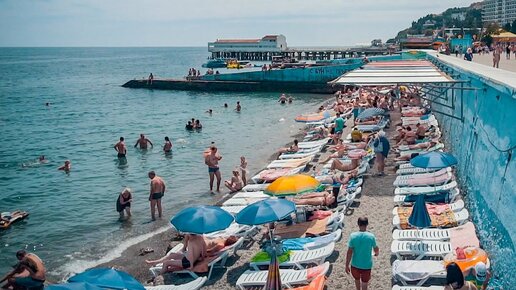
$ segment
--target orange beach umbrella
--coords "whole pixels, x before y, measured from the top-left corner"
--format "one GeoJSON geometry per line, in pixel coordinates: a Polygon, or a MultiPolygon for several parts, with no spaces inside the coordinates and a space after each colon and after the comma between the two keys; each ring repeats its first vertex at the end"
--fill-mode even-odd
{"type": "Polygon", "coordinates": [[[273,182],[265,189],[264,193],[274,196],[282,196],[295,195],[312,191],[314,191],[320,184],[318,180],[311,176],[302,174],[296,174],[298,175],[283,176],[277,179],[273,182]]]}

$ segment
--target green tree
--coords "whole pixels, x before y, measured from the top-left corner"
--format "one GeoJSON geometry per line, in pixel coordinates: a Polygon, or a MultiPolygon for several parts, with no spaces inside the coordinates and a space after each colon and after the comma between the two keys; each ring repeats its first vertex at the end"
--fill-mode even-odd
{"type": "Polygon", "coordinates": [[[512,31],[511,23],[506,23],[503,27],[504,30],[508,32],[512,31]]]}
{"type": "Polygon", "coordinates": [[[516,19],[515,19],[512,24],[512,28],[511,31],[512,33],[516,33],[516,19]]]}

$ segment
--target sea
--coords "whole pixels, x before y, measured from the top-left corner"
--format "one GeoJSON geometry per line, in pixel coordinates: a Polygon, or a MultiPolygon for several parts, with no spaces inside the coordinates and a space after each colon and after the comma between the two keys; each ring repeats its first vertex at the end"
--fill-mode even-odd
{"type": "Polygon", "coordinates": [[[222,179],[229,179],[241,156],[248,158],[250,176],[265,166],[272,153],[289,142],[302,126],[294,121],[296,115],[312,111],[328,96],[295,94],[293,104],[281,105],[277,102],[280,93],[247,92],[243,93],[170,91],[121,88],[127,80],[145,78],[151,73],[157,78],[180,78],[188,73],[189,68],[199,69],[209,55],[206,48],[0,48],[0,134],[3,139],[0,149],[0,212],[27,211],[31,216],[5,230],[0,230],[0,273],[6,273],[15,262],[15,251],[22,249],[35,253],[43,259],[48,269],[50,279],[56,281],[119,256],[125,248],[170,229],[169,219],[177,212],[187,206],[214,203],[220,195],[214,196],[209,193],[208,172],[201,153],[214,141],[223,157],[220,163],[222,179]],[[164,218],[151,223],[148,198],[149,182],[147,172],[153,170],[166,181],[167,191],[163,198],[164,218]],[[133,189],[132,218],[128,221],[119,221],[115,205],[118,195],[125,186],[133,189]],[[112,146],[123,136],[128,148],[127,163],[120,163],[112,146]],[[155,144],[152,149],[143,152],[133,147],[140,133],[145,135],[155,144]],[[199,119],[204,126],[201,131],[185,131],[185,123],[192,118],[199,119]],[[162,150],[165,135],[173,141],[173,155],[165,155],[162,150]],[[71,160],[72,168],[69,174],[56,169],[66,160],[71,160]],[[237,100],[243,105],[239,114],[234,110],[237,100]],[[43,154],[49,162],[41,164],[36,159],[43,154]],[[206,113],[211,108],[214,114],[206,113]]]}

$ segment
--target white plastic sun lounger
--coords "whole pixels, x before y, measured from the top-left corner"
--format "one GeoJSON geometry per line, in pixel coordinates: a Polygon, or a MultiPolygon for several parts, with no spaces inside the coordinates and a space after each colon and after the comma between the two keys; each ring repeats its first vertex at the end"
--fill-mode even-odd
{"type": "MultiPolygon", "coordinates": [[[[429,177],[404,178],[398,179],[398,178],[393,182],[393,186],[400,187],[420,187],[440,185],[445,184],[449,182],[453,179],[454,175],[450,172],[446,172],[445,174],[437,175],[439,176],[429,177]]],[[[431,174],[433,173],[428,173],[431,174]]]]}
{"type": "MultiPolygon", "coordinates": [[[[448,204],[449,209],[454,212],[458,212],[464,209],[464,202],[463,200],[459,200],[453,203],[448,204]]],[[[398,207],[394,207],[392,211],[393,216],[398,214],[398,207]]]]}
{"type": "Polygon", "coordinates": [[[421,178],[434,177],[446,174],[446,173],[451,172],[451,167],[447,167],[447,168],[440,169],[436,171],[430,172],[425,172],[415,173],[407,175],[403,175],[397,176],[396,180],[403,180],[415,178],[421,178]]]}
{"type": "Polygon", "coordinates": [[[145,286],[145,289],[150,290],[197,290],[201,288],[205,283],[208,280],[207,277],[198,277],[198,278],[188,283],[187,283],[180,285],[169,285],[149,286],[145,286]]]}
{"type": "MultiPolygon", "coordinates": [[[[450,203],[457,201],[460,196],[460,190],[457,188],[453,188],[455,189],[450,190],[448,194],[448,196],[450,203]]],[[[405,198],[409,195],[394,195],[394,201],[395,205],[401,205],[405,204],[405,198]]]]}
{"type": "Polygon", "coordinates": [[[415,260],[420,260],[426,257],[435,257],[444,258],[444,256],[452,252],[453,250],[450,242],[436,241],[420,240],[422,241],[406,241],[394,240],[391,244],[391,254],[396,256],[400,260],[407,256],[416,256],[415,260]]]}
{"type": "Polygon", "coordinates": [[[221,210],[222,209],[234,215],[238,214],[240,211],[244,209],[247,205],[241,205],[239,206],[221,206],[221,210]]]}
{"type": "Polygon", "coordinates": [[[446,191],[451,190],[457,187],[457,183],[456,181],[452,181],[452,182],[446,184],[434,186],[409,187],[399,187],[395,189],[394,194],[397,195],[406,195],[411,194],[415,195],[420,194],[429,194],[436,193],[442,191],[446,191]]]}
{"type": "Polygon", "coordinates": [[[302,152],[290,153],[285,153],[281,154],[278,158],[281,160],[293,159],[297,159],[314,156],[319,153],[320,153],[321,150],[320,147],[317,147],[316,150],[306,151],[302,152]]]}
{"type": "Polygon", "coordinates": [[[242,191],[247,192],[262,192],[271,184],[269,183],[264,183],[260,184],[248,184],[242,188],[242,191]]]}
{"type": "Polygon", "coordinates": [[[415,167],[403,168],[399,167],[401,168],[396,171],[397,176],[398,175],[405,175],[416,174],[429,173],[441,170],[442,169],[434,168],[419,168],[415,167]]]}
{"type": "Polygon", "coordinates": [[[443,290],[446,288],[443,286],[404,286],[394,285],[392,288],[392,290],[443,290]]]}
{"type": "Polygon", "coordinates": [[[441,229],[421,229],[415,230],[417,229],[401,230],[395,229],[392,234],[393,240],[408,241],[416,241],[420,240],[435,241],[450,241],[452,233],[452,229],[457,230],[463,229],[470,226],[474,227],[471,222],[468,222],[463,225],[459,226],[455,228],[441,229]]]}
{"type": "MultiPolygon", "coordinates": [[[[301,284],[306,284],[321,274],[325,275],[328,271],[330,266],[329,262],[326,262],[318,267],[319,273],[313,273],[313,275],[309,274],[313,272],[313,268],[300,270],[284,269],[280,269],[280,277],[283,287],[288,288],[293,288],[293,286],[301,284]]],[[[247,270],[237,279],[236,285],[239,289],[243,290],[247,287],[256,286],[265,286],[267,279],[268,274],[268,270],[262,271],[257,271],[247,270]]]]}
{"type": "Polygon", "coordinates": [[[262,192],[264,191],[256,191],[252,192],[238,192],[233,195],[233,198],[265,198],[270,197],[270,196],[264,193],[262,192]]]}
{"type": "Polygon", "coordinates": [[[435,151],[445,148],[443,143],[439,143],[425,150],[423,149],[417,149],[400,151],[400,156],[409,156],[413,154],[414,153],[423,153],[435,151]]]}
{"type": "MultiPolygon", "coordinates": [[[[279,264],[280,268],[284,268],[305,269],[303,265],[314,264],[318,265],[323,263],[334,251],[335,243],[332,242],[324,246],[309,250],[291,251],[290,254],[289,260],[279,264]]],[[[268,266],[270,263],[270,261],[266,261],[262,262],[250,262],[249,265],[252,269],[256,271],[260,271],[260,266],[268,266]]]]}
{"type": "Polygon", "coordinates": [[[301,142],[298,143],[298,148],[301,149],[306,149],[318,147],[326,145],[330,139],[331,138],[327,138],[319,140],[315,141],[301,142]]]}
{"type": "Polygon", "coordinates": [[[336,243],[341,239],[342,235],[342,229],[338,229],[328,234],[323,236],[315,237],[312,238],[313,241],[304,245],[304,250],[308,250],[315,249],[321,247],[330,243],[336,243]]]}
{"type": "MultiPolygon", "coordinates": [[[[241,247],[244,241],[244,237],[240,237],[237,242],[218,253],[217,257],[212,261],[208,265],[209,270],[207,280],[209,280],[212,274],[213,269],[216,267],[224,267],[229,256],[236,254],[237,250],[241,247]]],[[[150,268],[149,270],[154,277],[158,276],[162,269],[163,265],[164,264],[160,263],[155,266],[150,268]]],[[[179,253],[183,249],[183,245],[181,242],[177,245],[166,254],[168,255],[171,253],[179,253]]],[[[174,273],[183,273],[188,274],[196,280],[199,276],[191,270],[182,270],[180,271],[174,271],[174,273]]]]}
{"type": "Polygon", "coordinates": [[[266,197],[252,198],[234,198],[234,197],[227,200],[223,203],[223,206],[234,206],[247,205],[266,199],[270,198],[270,196],[266,197]]]}
{"type": "MultiPolygon", "coordinates": [[[[392,274],[395,281],[399,282],[404,285],[408,285],[409,281],[411,283],[417,282],[416,286],[407,286],[410,287],[416,287],[414,289],[421,289],[417,286],[423,285],[427,280],[431,278],[442,279],[446,277],[446,270],[443,262],[434,260],[395,260],[392,265],[392,274]]],[[[393,289],[411,289],[413,288],[394,288],[394,285],[393,289]]]]}
{"type": "MultiPolygon", "coordinates": [[[[461,211],[457,212],[453,212],[456,221],[458,225],[460,225],[464,224],[468,221],[469,215],[469,213],[467,209],[462,209],[461,211]]],[[[394,215],[393,220],[393,226],[396,228],[401,230],[399,215],[394,215]]]]}
{"type": "Polygon", "coordinates": [[[278,160],[273,161],[266,167],[270,169],[273,168],[294,168],[302,166],[308,164],[313,158],[313,156],[303,158],[299,159],[278,160]]]}
{"type": "MultiPolygon", "coordinates": [[[[297,174],[304,170],[304,169],[306,166],[307,165],[303,165],[292,169],[288,168],[286,170],[284,175],[292,175],[297,174]]],[[[269,169],[265,169],[263,170],[251,178],[255,183],[259,183],[265,180],[262,179],[262,177],[263,171],[267,170],[271,170],[269,169]]]]}
{"type": "Polygon", "coordinates": [[[227,228],[223,230],[206,234],[204,235],[207,237],[227,237],[231,236],[242,237],[247,238],[251,236],[258,230],[258,226],[252,226],[240,224],[234,222],[227,228]]]}
{"type": "Polygon", "coordinates": [[[355,190],[349,193],[341,194],[340,192],[336,202],[340,205],[344,205],[346,208],[350,207],[353,203],[354,201],[361,192],[361,187],[357,187],[355,190]]]}

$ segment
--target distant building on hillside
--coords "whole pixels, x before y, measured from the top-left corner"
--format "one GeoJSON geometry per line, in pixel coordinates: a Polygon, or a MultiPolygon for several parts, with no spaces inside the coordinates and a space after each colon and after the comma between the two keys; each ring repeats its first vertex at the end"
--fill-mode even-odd
{"type": "Polygon", "coordinates": [[[459,12],[457,13],[453,13],[451,14],[451,18],[455,20],[464,21],[466,18],[466,13],[464,12],[459,12]]]}
{"type": "Polygon", "coordinates": [[[256,52],[281,52],[287,50],[287,46],[286,37],[280,34],[281,35],[267,35],[259,39],[218,39],[214,42],[208,42],[208,51],[212,53],[249,52],[249,53],[256,52]]]}
{"type": "Polygon", "coordinates": [[[408,36],[404,39],[400,39],[400,45],[402,49],[428,49],[432,47],[433,40],[433,36],[415,35],[406,35],[408,36]]]}
{"type": "Polygon", "coordinates": [[[482,19],[484,23],[491,23],[495,22],[502,26],[508,23],[512,23],[516,18],[516,0],[484,0],[482,8],[482,19]]]}

